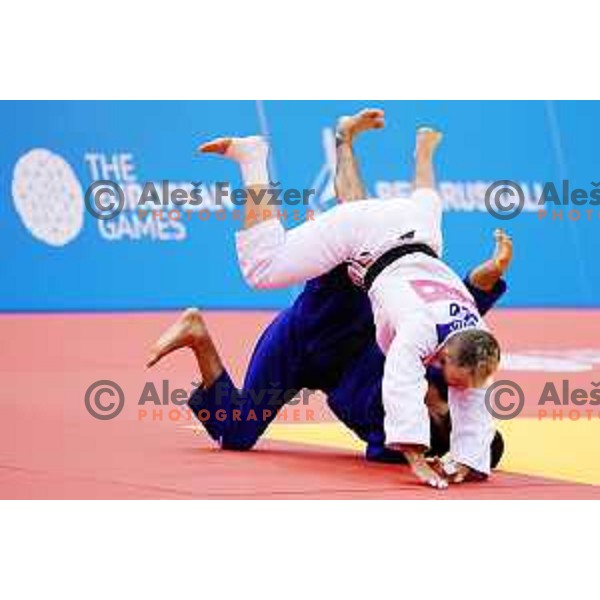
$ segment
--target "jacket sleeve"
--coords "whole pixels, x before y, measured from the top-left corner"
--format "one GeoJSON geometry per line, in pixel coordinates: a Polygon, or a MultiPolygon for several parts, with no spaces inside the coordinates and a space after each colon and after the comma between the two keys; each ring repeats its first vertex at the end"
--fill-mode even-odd
{"type": "Polygon", "coordinates": [[[495,433],[494,421],[485,404],[486,388],[468,389],[461,389],[450,387],[448,398],[452,427],[450,442],[450,455],[455,461],[464,464],[481,473],[489,475],[491,467],[490,445],[495,433]]]}

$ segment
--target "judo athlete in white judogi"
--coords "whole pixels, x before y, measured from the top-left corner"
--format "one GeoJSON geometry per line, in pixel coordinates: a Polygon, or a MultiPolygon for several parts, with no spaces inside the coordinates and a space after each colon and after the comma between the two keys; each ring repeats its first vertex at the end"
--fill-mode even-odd
{"type": "MultiPolygon", "coordinates": [[[[459,468],[487,477],[490,470],[490,444],[495,432],[493,420],[484,403],[485,389],[499,364],[500,352],[496,340],[487,331],[470,294],[459,277],[438,258],[442,253],[441,200],[434,189],[418,189],[407,199],[363,200],[337,206],[315,219],[286,232],[274,211],[259,210],[250,199],[247,204],[245,228],[237,234],[236,243],[240,267],[247,282],[254,288],[275,288],[293,285],[325,273],[341,263],[348,263],[353,280],[367,289],[373,310],[378,344],[386,355],[382,392],[384,405],[386,445],[404,452],[416,476],[430,486],[443,488],[459,468]],[[440,361],[449,389],[449,406],[453,425],[450,444],[450,461],[443,466],[429,464],[423,456],[430,443],[429,419],[424,400],[427,387],[425,376],[426,365],[433,360],[440,361]]],[[[261,137],[222,138],[204,146],[203,151],[220,153],[239,162],[247,190],[256,195],[268,186],[267,144],[261,137]]]]}

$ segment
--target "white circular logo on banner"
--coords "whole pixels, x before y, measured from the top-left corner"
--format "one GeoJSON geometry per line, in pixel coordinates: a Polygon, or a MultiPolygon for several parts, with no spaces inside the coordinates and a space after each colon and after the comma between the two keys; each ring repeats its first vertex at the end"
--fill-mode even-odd
{"type": "Polygon", "coordinates": [[[21,157],[14,168],[12,187],[12,194],[16,210],[25,226],[35,238],[53,246],[62,246],[74,240],[83,227],[84,203],[82,188],[71,166],[60,156],[46,149],[39,148],[32,150],[21,157]]]}

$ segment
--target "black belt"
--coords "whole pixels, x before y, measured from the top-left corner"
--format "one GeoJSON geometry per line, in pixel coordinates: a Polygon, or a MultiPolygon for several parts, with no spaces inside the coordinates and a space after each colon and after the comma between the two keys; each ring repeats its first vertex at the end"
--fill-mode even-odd
{"type": "Polygon", "coordinates": [[[428,245],[421,243],[415,243],[411,244],[407,244],[395,247],[381,255],[368,269],[363,280],[363,286],[368,291],[377,277],[385,268],[393,263],[397,260],[407,255],[417,253],[422,253],[434,258],[438,258],[437,254],[428,245]]]}

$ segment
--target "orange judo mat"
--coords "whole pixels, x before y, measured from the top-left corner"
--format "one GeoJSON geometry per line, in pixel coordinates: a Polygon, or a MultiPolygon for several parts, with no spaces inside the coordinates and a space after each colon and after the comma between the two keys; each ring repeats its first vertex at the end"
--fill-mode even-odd
{"type": "MultiPolygon", "coordinates": [[[[532,366],[517,373],[505,372],[499,377],[514,378],[524,387],[527,399],[525,410],[507,428],[507,459],[486,483],[457,485],[442,493],[415,483],[406,467],[369,464],[362,458],[361,445],[330,415],[322,397],[311,397],[309,405],[288,407],[252,452],[221,452],[187,412],[168,406],[138,402],[149,385],[160,398],[178,388],[189,390],[197,377],[192,356],[182,349],[148,372],[144,367],[147,348],[178,313],[174,312],[148,313],[0,314],[2,345],[0,400],[0,498],[7,499],[296,498],[410,498],[487,499],[600,498],[599,449],[593,442],[600,439],[600,416],[578,424],[565,414],[549,423],[540,418],[537,397],[545,378],[573,380],[589,387],[594,371],[573,368],[567,360],[564,374],[555,364],[551,375],[532,366]],[[112,420],[94,419],[85,407],[85,391],[97,380],[117,381],[126,398],[122,412],[112,420]]],[[[489,319],[507,351],[545,357],[551,351],[567,358],[578,352],[592,363],[598,381],[600,371],[594,363],[594,350],[600,347],[600,311],[499,310],[489,319]]],[[[272,318],[273,312],[206,312],[206,321],[235,380],[239,382],[257,336],[272,318]]]]}

